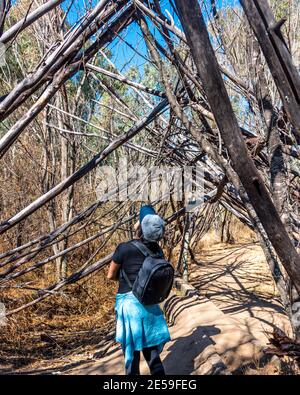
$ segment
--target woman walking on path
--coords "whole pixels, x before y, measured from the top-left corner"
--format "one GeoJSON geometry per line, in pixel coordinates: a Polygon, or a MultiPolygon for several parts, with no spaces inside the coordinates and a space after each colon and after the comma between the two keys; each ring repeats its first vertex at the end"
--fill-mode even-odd
{"type": "MultiPolygon", "coordinates": [[[[118,245],[112,259],[107,278],[113,280],[119,280],[119,286],[116,298],[116,303],[115,307],[117,319],[116,330],[116,341],[121,343],[125,359],[125,370],[127,375],[139,375],[140,352],[141,350],[149,367],[151,375],[166,375],[159,355],[161,352],[166,342],[170,341],[170,336],[166,321],[163,312],[158,304],[148,305],[143,305],[134,295],[131,290],[130,283],[133,284],[145,259],[145,255],[134,245],[134,239],[118,245]]],[[[164,229],[164,222],[156,213],[152,206],[142,206],[140,213],[140,221],[141,235],[138,239],[154,254],[164,255],[157,242],[163,237],[164,229]]]]}

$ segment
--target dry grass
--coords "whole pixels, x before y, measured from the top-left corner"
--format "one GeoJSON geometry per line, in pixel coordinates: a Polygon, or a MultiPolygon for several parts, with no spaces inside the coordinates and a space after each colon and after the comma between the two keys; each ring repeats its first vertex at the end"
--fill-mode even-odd
{"type": "Polygon", "coordinates": [[[275,356],[270,361],[266,363],[262,363],[258,361],[254,361],[251,365],[241,370],[241,374],[244,375],[300,375],[300,370],[299,366],[295,360],[291,358],[287,357],[279,358],[275,356]]]}
{"type": "MultiPolygon", "coordinates": [[[[72,355],[97,351],[97,346],[113,328],[115,296],[117,289],[117,283],[109,282],[106,278],[107,268],[68,287],[39,303],[8,318],[7,326],[1,327],[0,336],[0,371],[5,372],[15,372],[19,370],[30,370],[43,364],[43,361],[52,361],[72,355]]],[[[16,284],[26,283],[31,287],[37,289],[44,289],[57,282],[56,275],[56,262],[52,262],[9,283],[13,287],[1,290],[1,301],[5,304],[7,312],[31,301],[39,295],[36,291],[17,288],[13,288],[16,284]]],[[[94,257],[91,263],[95,262],[112,252],[118,244],[128,238],[127,226],[120,227],[113,235],[107,234],[84,246],[77,249],[72,253],[68,254],[68,275],[79,269],[100,246],[106,241],[106,243],[94,257]]],[[[109,215],[105,214],[112,209],[108,203],[96,211],[102,228],[116,223],[120,214],[113,211],[109,215]]],[[[96,224],[90,224],[88,231],[84,230],[69,238],[69,245],[73,245],[100,231],[100,227],[96,224]]],[[[13,248],[14,232],[0,245],[0,249],[7,250],[13,248]]],[[[36,262],[54,254],[50,247],[37,256],[36,262]]],[[[34,262],[28,262],[20,268],[22,269],[30,267],[34,262]]],[[[46,229],[39,230],[46,233],[46,229]]]]}
{"type": "Polygon", "coordinates": [[[194,253],[201,253],[201,251],[220,243],[224,242],[226,244],[239,244],[252,242],[256,242],[257,240],[256,234],[247,226],[242,223],[238,218],[229,216],[228,222],[227,219],[224,227],[223,225],[224,217],[224,213],[222,213],[216,217],[213,223],[211,228],[197,244],[194,249],[194,253]]]}
{"type": "MultiPolygon", "coordinates": [[[[1,328],[0,337],[0,366],[3,371],[16,371],[20,369],[31,369],[36,363],[40,365],[43,361],[61,358],[71,353],[88,352],[97,349],[97,345],[112,327],[111,319],[114,315],[114,306],[117,283],[109,283],[106,277],[107,268],[91,276],[87,277],[39,303],[8,318],[7,325],[1,328]]],[[[22,282],[30,282],[30,288],[43,289],[56,282],[55,262],[36,271],[29,273],[22,277],[22,282]]],[[[37,293],[20,289],[10,288],[1,292],[1,300],[5,305],[7,310],[11,310],[17,306],[29,302],[37,297],[37,293]]],[[[78,269],[88,258],[91,252],[99,246],[98,240],[94,244],[80,249],[70,256],[68,266],[69,274],[78,269]]],[[[120,235],[116,234],[94,259],[95,261],[108,254],[119,241],[120,235]]],[[[76,243],[80,239],[80,235],[76,235],[69,243],[76,243]]],[[[17,281],[11,283],[12,287],[17,281]]],[[[30,261],[26,266],[31,266],[30,261]]]]}
{"type": "MultiPolygon", "coordinates": [[[[81,355],[92,355],[98,350],[98,346],[101,341],[112,329],[114,325],[114,307],[117,284],[106,281],[106,269],[65,289],[60,293],[47,299],[40,303],[9,318],[7,326],[1,328],[0,337],[1,346],[0,351],[0,370],[4,373],[29,371],[46,366],[63,366],[67,360],[73,361],[81,355]]],[[[38,288],[45,288],[55,281],[55,265],[54,263],[25,276],[22,280],[31,282],[30,286],[38,288]]],[[[8,310],[36,297],[36,293],[15,289],[9,289],[2,293],[2,299],[8,310]]],[[[229,228],[230,242],[251,242],[255,241],[255,235],[239,221],[231,218],[229,228]]],[[[207,253],[208,249],[215,249],[221,242],[220,221],[195,247],[195,254],[207,253]]],[[[70,256],[68,265],[70,273],[79,268],[99,245],[102,240],[98,240],[87,247],[83,247],[70,256]]],[[[111,252],[120,241],[127,237],[122,230],[117,232],[110,238],[108,243],[94,259],[95,261],[111,252]]],[[[263,281],[258,284],[253,292],[265,295],[274,292],[274,287],[267,282],[263,281]]],[[[179,242],[172,250],[172,262],[176,264],[180,246],[179,242]]],[[[258,365],[254,370],[260,373],[253,373],[250,369],[243,374],[262,374],[266,373],[258,365]]],[[[70,240],[70,245],[78,242],[82,235],[78,234],[70,240]]]]}
{"type": "Polygon", "coordinates": [[[94,350],[112,326],[111,320],[113,313],[116,285],[108,285],[103,272],[85,281],[72,286],[61,294],[50,298],[32,308],[23,311],[9,319],[8,324],[2,328],[0,336],[1,347],[0,354],[0,368],[14,371],[23,368],[31,368],[36,362],[40,363],[44,360],[49,360],[63,357],[71,353],[85,351],[94,350]]]}

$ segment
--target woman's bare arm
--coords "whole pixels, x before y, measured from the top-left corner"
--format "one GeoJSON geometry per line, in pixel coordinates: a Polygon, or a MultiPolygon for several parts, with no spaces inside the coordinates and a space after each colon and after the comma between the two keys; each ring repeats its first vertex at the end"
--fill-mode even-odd
{"type": "Polygon", "coordinates": [[[139,239],[141,236],[141,226],[139,221],[137,221],[134,226],[135,238],[139,239]]]}
{"type": "Polygon", "coordinates": [[[120,269],[120,264],[118,264],[113,261],[111,261],[111,264],[110,264],[107,276],[107,279],[114,281],[118,281],[119,277],[120,269]]]}

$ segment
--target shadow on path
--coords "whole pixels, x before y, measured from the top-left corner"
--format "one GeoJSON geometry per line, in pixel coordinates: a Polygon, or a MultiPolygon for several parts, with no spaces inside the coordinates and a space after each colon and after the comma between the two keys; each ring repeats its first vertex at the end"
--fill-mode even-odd
{"type": "Polygon", "coordinates": [[[219,334],[221,331],[214,326],[198,326],[190,335],[177,338],[173,344],[168,347],[168,344],[165,349],[169,352],[163,360],[163,364],[168,375],[189,375],[195,371],[195,358],[199,356],[205,349],[207,347],[214,344],[211,339],[207,336],[208,332],[211,335],[219,334]]]}

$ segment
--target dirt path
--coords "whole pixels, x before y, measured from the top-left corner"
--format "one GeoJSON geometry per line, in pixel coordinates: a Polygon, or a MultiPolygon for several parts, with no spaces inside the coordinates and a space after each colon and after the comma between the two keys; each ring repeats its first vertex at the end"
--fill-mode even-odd
{"type": "Polygon", "coordinates": [[[192,265],[190,280],[193,285],[199,290],[200,294],[205,296],[216,304],[225,314],[243,321],[248,322],[256,320],[257,327],[261,327],[256,335],[264,342],[268,333],[272,332],[274,327],[277,326],[290,333],[291,328],[288,320],[283,310],[271,276],[262,250],[259,244],[247,243],[249,244],[231,245],[217,244],[210,248],[204,249],[200,254],[196,256],[197,264],[192,265]]]}
{"type": "MultiPolygon", "coordinates": [[[[197,262],[191,268],[190,282],[195,288],[191,290],[185,287],[181,288],[181,295],[172,294],[165,306],[166,313],[170,320],[170,330],[172,341],[167,344],[162,354],[162,358],[167,374],[226,374],[239,371],[243,365],[257,360],[261,355],[261,350],[268,342],[268,334],[277,326],[287,331],[289,330],[288,320],[284,314],[274,288],[261,248],[256,243],[239,245],[224,245],[218,244],[202,251],[201,255],[196,255],[197,262]]],[[[91,355],[72,355],[66,360],[52,365],[48,362],[35,369],[31,374],[78,374],[82,375],[97,374],[124,374],[122,351],[118,345],[113,344],[108,350],[105,356],[101,357],[95,353],[91,355]]],[[[148,374],[146,363],[142,359],[141,374],[148,374]]]]}

